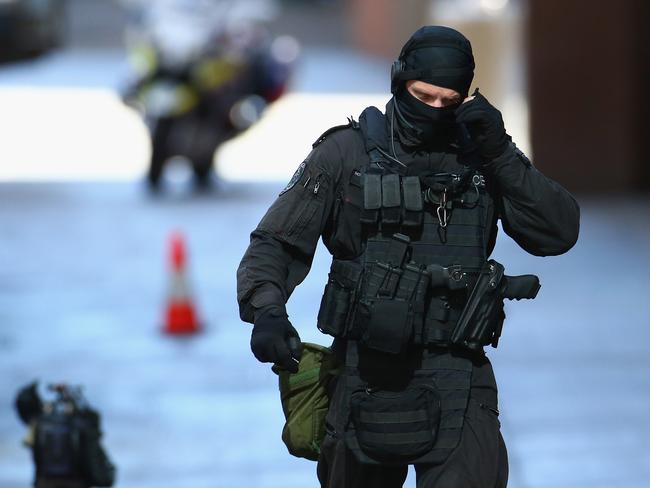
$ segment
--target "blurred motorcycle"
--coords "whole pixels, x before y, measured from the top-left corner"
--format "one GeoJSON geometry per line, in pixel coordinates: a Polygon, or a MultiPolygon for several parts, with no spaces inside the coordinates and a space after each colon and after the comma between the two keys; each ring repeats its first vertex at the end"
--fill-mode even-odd
{"type": "Polygon", "coordinates": [[[299,48],[295,39],[287,36],[272,37],[264,26],[272,12],[267,1],[253,0],[157,0],[153,2],[141,2],[139,7],[131,5],[133,17],[127,32],[127,44],[137,77],[125,94],[124,99],[126,103],[137,108],[143,116],[151,134],[152,152],[147,178],[151,189],[159,189],[167,161],[178,156],[190,162],[198,187],[209,185],[215,152],[222,143],[244,131],[258,121],[266,107],[285,92],[299,48]]]}

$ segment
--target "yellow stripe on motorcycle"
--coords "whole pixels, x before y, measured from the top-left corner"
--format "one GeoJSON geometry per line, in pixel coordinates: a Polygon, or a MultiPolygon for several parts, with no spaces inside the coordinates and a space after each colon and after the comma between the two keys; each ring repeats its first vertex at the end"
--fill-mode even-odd
{"type": "Polygon", "coordinates": [[[176,108],[174,112],[175,115],[181,115],[191,110],[198,104],[199,100],[198,95],[195,90],[190,87],[186,85],[180,85],[176,90],[176,95],[177,103],[176,108]]]}
{"type": "Polygon", "coordinates": [[[234,78],[245,64],[234,60],[229,60],[221,58],[215,58],[203,62],[199,64],[192,70],[191,77],[199,90],[210,90],[218,87],[226,83],[234,78]]]}
{"type": "Polygon", "coordinates": [[[154,72],[157,66],[157,56],[155,51],[149,44],[141,43],[130,49],[128,53],[128,57],[129,61],[138,75],[143,77],[154,72]]]}

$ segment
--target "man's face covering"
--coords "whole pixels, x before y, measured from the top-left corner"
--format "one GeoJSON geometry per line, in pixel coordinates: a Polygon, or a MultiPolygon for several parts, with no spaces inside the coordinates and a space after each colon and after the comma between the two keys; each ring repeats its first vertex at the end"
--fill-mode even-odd
{"type": "Polygon", "coordinates": [[[459,32],[443,26],[427,26],[416,31],[403,47],[399,58],[402,62],[402,71],[393,82],[398,83],[394,98],[394,114],[398,121],[397,130],[405,141],[412,145],[428,144],[432,139],[441,137],[448,138],[454,131],[455,124],[454,111],[468,94],[473,77],[474,61],[469,41],[459,32]],[[458,103],[442,107],[432,107],[412,95],[404,84],[409,80],[417,80],[437,86],[453,90],[461,95],[458,103]]]}

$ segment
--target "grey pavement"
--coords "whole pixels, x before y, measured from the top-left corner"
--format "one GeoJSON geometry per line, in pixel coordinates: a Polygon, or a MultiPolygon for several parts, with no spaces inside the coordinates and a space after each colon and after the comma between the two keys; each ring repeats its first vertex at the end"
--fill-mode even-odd
{"type": "MultiPolygon", "coordinates": [[[[64,380],[85,385],[88,398],[104,413],[105,443],[118,464],[120,487],[228,487],[232,486],[289,487],[317,486],[314,463],[290,457],[280,441],[282,417],[274,374],[251,356],[248,345],[250,327],[239,321],[235,301],[235,269],[248,241],[248,235],[282,184],[223,184],[217,194],[200,197],[178,195],[165,199],[148,198],[139,185],[102,183],[56,184],[0,184],[0,375],[5,379],[0,394],[0,487],[26,487],[32,467],[27,450],[19,446],[24,430],[10,407],[17,388],[36,377],[46,381],[64,380]],[[168,337],[159,330],[169,276],[166,261],[168,235],[178,229],[186,234],[190,252],[189,275],[206,331],[186,341],[168,337]]],[[[646,299],[650,272],[648,215],[649,199],[608,201],[584,200],[581,241],[573,251],[558,258],[536,258],[525,253],[503,234],[495,253],[511,274],[538,272],[544,285],[537,300],[507,304],[509,317],[499,350],[490,351],[500,385],[502,424],[511,460],[511,488],[646,486],[650,471],[648,410],[650,406],[650,358],[646,352],[650,333],[646,299]]],[[[310,275],[289,302],[289,315],[306,341],[328,342],[315,328],[315,317],[328,266],[328,252],[320,247],[310,275]]],[[[406,486],[415,486],[411,476],[406,486]]]]}

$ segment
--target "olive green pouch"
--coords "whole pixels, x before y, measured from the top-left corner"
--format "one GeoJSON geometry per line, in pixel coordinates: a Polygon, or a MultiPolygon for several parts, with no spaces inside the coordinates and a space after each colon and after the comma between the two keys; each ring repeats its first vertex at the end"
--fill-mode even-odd
{"type": "Polygon", "coordinates": [[[320,446],[325,434],[325,418],[329,408],[328,388],[330,381],[338,372],[337,365],[331,349],[313,343],[304,343],[298,372],[293,374],[275,365],[272,370],[279,376],[279,386],[282,406],[286,421],[282,433],[282,439],[291,455],[317,461],[320,451],[320,446]]]}

